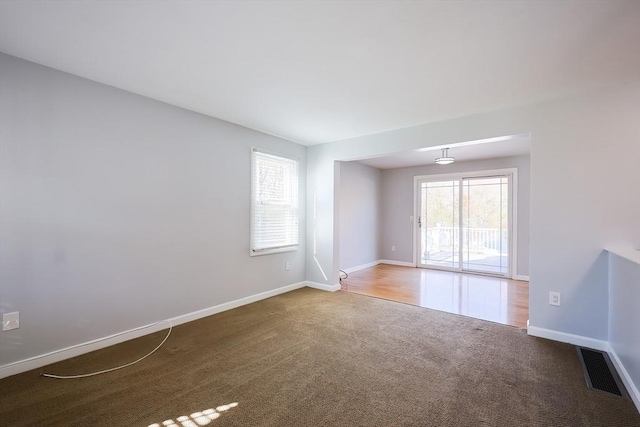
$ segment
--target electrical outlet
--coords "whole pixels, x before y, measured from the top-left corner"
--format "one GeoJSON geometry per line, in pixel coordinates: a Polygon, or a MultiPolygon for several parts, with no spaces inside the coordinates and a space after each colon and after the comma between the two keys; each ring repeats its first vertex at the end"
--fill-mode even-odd
{"type": "Polygon", "coordinates": [[[290,270],[291,265],[290,261],[286,261],[285,264],[285,270],[288,271],[290,270]]]}
{"type": "Polygon", "coordinates": [[[558,292],[549,292],[549,304],[555,306],[560,306],[561,304],[561,300],[560,293],[558,292]]]}
{"type": "Polygon", "coordinates": [[[7,313],[3,314],[2,319],[2,329],[3,331],[7,331],[19,328],[19,312],[13,312],[11,313],[7,313]]]}
{"type": "Polygon", "coordinates": [[[391,245],[391,250],[394,251],[396,251],[396,247],[394,244],[392,247],[391,245]]]}

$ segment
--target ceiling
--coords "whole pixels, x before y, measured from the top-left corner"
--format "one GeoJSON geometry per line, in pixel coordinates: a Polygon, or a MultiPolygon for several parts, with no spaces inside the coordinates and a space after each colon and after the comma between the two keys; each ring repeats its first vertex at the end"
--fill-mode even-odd
{"type": "Polygon", "coordinates": [[[335,141],[561,96],[576,91],[640,79],[640,1],[426,1],[422,2],[366,1],[349,2],[317,1],[23,1],[1,0],[0,5],[0,51],[67,72],[306,145],[335,141]]]}
{"type": "MultiPolygon", "coordinates": [[[[525,155],[530,155],[531,141],[530,135],[515,135],[513,136],[494,138],[446,145],[449,150],[448,155],[455,158],[455,163],[467,161],[501,158],[525,155]]],[[[358,162],[380,169],[390,169],[414,166],[433,165],[437,157],[441,157],[443,145],[416,150],[406,151],[380,157],[360,160],[358,162]]]]}

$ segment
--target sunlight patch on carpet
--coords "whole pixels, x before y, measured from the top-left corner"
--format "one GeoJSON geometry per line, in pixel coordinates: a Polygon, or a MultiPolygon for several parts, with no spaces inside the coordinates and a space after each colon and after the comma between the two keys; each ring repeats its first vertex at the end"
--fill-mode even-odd
{"type": "Polygon", "coordinates": [[[176,418],[175,421],[172,419],[168,419],[159,423],[150,424],[148,427],[195,427],[204,426],[209,424],[220,416],[221,413],[238,406],[237,402],[231,403],[219,406],[214,409],[212,407],[201,412],[196,412],[189,415],[182,415],[176,418]]]}

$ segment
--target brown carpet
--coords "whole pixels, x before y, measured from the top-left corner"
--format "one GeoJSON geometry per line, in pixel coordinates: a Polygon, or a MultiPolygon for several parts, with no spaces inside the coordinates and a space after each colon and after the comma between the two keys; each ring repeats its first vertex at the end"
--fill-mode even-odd
{"type": "Polygon", "coordinates": [[[329,293],[305,288],[177,327],[163,347],[140,364],[115,372],[86,379],[58,380],[39,377],[40,372],[71,374],[100,370],[135,360],[155,347],[167,332],[160,332],[33,371],[0,380],[0,421],[3,426],[147,426],[172,419],[177,427],[205,425],[217,426],[640,426],[640,416],[630,401],[586,388],[574,346],[528,337],[523,330],[465,317],[344,292],[329,293]]]}

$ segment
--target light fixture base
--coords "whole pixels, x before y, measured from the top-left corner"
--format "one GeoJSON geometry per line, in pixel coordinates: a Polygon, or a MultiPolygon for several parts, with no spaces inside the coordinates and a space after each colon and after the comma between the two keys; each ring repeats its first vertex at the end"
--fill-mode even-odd
{"type": "Polygon", "coordinates": [[[445,165],[453,163],[456,159],[453,157],[448,156],[448,148],[443,148],[442,151],[442,156],[438,158],[434,159],[436,164],[445,165]]]}

